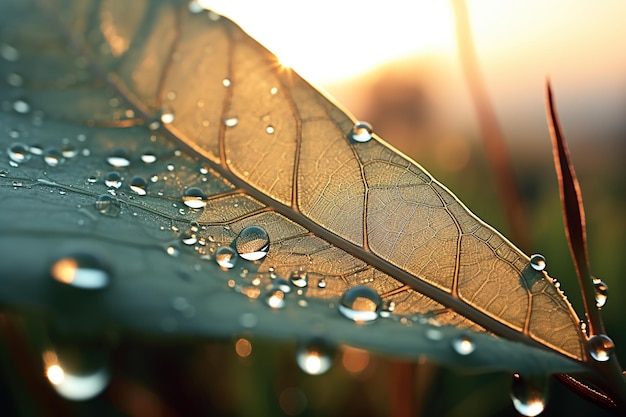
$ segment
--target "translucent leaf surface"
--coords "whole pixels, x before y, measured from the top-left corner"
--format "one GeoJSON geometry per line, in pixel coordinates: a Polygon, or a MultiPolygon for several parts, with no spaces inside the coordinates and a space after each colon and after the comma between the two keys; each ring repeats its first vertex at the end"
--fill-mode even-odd
{"type": "Polygon", "coordinates": [[[572,359],[583,359],[582,334],[570,305],[545,273],[531,268],[528,257],[466,209],[462,203],[418,165],[376,138],[359,142],[349,137],[356,121],[293,72],[280,66],[276,58],[231,22],[210,12],[192,13],[186,3],[105,1],[97,3],[62,1],[33,5],[26,2],[4,2],[0,15],[1,136],[7,151],[0,162],[2,301],[8,305],[43,309],[76,329],[113,328],[219,337],[246,330],[273,337],[327,336],[336,343],[348,343],[405,356],[428,355],[441,362],[485,369],[528,369],[565,372],[578,370],[577,363],[532,346],[544,346],[572,359]],[[338,301],[347,290],[361,284],[374,289],[394,312],[371,325],[359,326],[337,313],[338,301]],[[105,290],[89,291],[59,283],[53,266],[59,261],[86,255],[111,279],[105,290]],[[222,246],[243,251],[232,269],[222,270],[214,260],[222,246]],[[289,284],[278,304],[266,303],[281,278],[306,277],[305,286],[289,284]],[[452,342],[469,334],[477,349],[470,354],[458,355],[452,342]],[[240,233],[253,225],[266,231],[270,247],[259,245],[259,234],[244,238],[240,233]],[[473,332],[485,330],[522,343],[515,343],[473,332]]]}

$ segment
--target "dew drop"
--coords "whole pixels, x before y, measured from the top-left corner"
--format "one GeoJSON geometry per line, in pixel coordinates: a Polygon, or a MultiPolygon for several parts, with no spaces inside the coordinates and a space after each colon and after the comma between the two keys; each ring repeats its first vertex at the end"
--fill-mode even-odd
{"type": "Polygon", "coordinates": [[[308,283],[308,275],[306,272],[302,271],[295,271],[290,274],[290,275],[289,279],[292,285],[293,285],[298,288],[303,288],[307,287],[308,283]]]}
{"type": "Polygon", "coordinates": [[[232,118],[228,118],[224,119],[224,125],[228,127],[236,127],[239,121],[237,117],[230,117],[232,118]]]}
{"type": "Polygon", "coordinates": [[[200,189],[196,187],[192,187],[185,190],[183,194],[182,200],[185,205],[191,208],[195,209],[199,209],[205,207],[207,203],[207,197],[205,193],[200,189]]]}
{"type": "Polygon", "coordinates": [[[13,101],[13,109],[18,113],[22,114],[26,114],[30,112],[30,105],[25,101],[21,99],[20,99],[13,101]]]}
{"type": "Polygon", "coordinates": [[[31,157],[28,146],[24,144],[19,142],[15,142],[10,145],[7,149],[7,153],[11,161],[18,163],[24,163],[29,161],[31,157]]]}
{"type": "Polygon", "coordinates": [[[95,207],[101,214],[112,217],[116,217],[120,214],[121,210],[121,204],[117,198],[109,194],[103,194],[98,197],[95,203],[95,207]]]}
{"type": "Polygon", "coordinates": [[[606,304],[608,296],[608,287],[602,280],[598,278],[594,278],[593,281],[594,286],[595,294],[596,305],[599,310],[606,304]]]}
{"type": "Polygon", "coordinates": [[[116,168],[121,168],[130,166],[130,160],[128,155],[126,151],[117,147],[110,150],[107,158],[107,162],[112,166],[116,168]]]}
{"type": "Polygon", "coordinates": [[[276,95],[278,91],[278,88],[276,87],[272,87],[270,90],[270,94],[272,95],[276,95]]]}
{"type": "Polygon", "coordinates": [[[274,279],[272,283],[269,287],[271,289],[277,289],[281,291],[286,294],[290,293],[292,288],[291,287],[289,283],[290,282],[285,279],[279,277],[274,279]]]}
{"type": "Polygon", "coordinates": [[[516,410],[523,416],[532,417],[539,415],[544,410],[548,394],[548,382],[547,378],[538,376],[527,378],[514,373],[511,391],[511,399],[516,410]]]}
{"type": "Polygon", "coordinates": [[[69,285],[73,287],[90,290],[96,290],[104,288],[109,284],[110,278],[109,272],[102,259],[92,254],[91,253],[77,253],[58,259],[51,267],[51,275],[58,282],[69,285]]]}
{"type": "Polygon", "coordinates": [[[143,196],[147,194],[147,187],[148,183],[145,178],[144,178],[140,176],[136,176],[134,177],[133,177],[129,185],[130,189],[136,193],[137,194],[143,196]]]}
{"type": "Polygon", "coordinates": [[[544,257],[539,254],[535,254],[530,257],[530,264],[533,269],[537,271],[543,271],[546,267],[546,261],[544,257]]]}
{"type": "Polygon", "coordinates": [[[348,135],[349,139],[353,140],[353,141],[362,143],[367,142],[372,139],[372,134],[373,130],[371,125],[366,122],[358,121],[354,126],[348,135]]]}
{"type": "Polygon", "coordinates": [[[268,234],[263,228],[256,226],[249,226],[242,230],[236,240],[236,249],[240,257],[249,261],[257,261],[265,258],[269,250],[270,242],[268,234]]]}
{"type": "Polygon", "coordinates": [[[143,162],[147,164],[151,164],[157,161],[157,158],[156,154],[152,151],[146,151],[140,157],[142,161],[143,162]]]}
{"type": "Polygon", "coordinates": [[[388,300],[384,300],[380,311],[380,316],[384,318],[386,318],[390,317],[393,312],[395,308],[395,302],[388,300]]]}
{"type": "Polygon", "coordinates": [[[379,313],[382,303],[381,299],[377,292],[371,288],[366,286],[356,286],[347,290],[343,295],[340,301],[338,308],[341,314],[359,324],[363,324],[373,322],[379,317],[379,313]]]}
{"type": "Polygon", "coordinates": [[[326,341],[318,338],[310,341],[299,346],[296,353],[296,360],[301,370],[310,375],[319,375],[323,374],[329,370],[332,364],[332,350],[326,341]]]}
{"type": "Polygon", "coordinates": [[[122,180],[121,176],[118,172],[114,171],[107,173],[106,177],[104,182],[107,187],[118,189],[120,188],[122,184],[122,180]]]}
{"type": "Polygon", "coordinates": [[[474,352],[476,348],[475,344],[470,337],[466,335],[467,336],[462,336],[454,338],[451,343],[452,343],[452,348],[460,355],[466,356],[474,352]]]}
{"type": "Polygon", "coordinates": [[[166,108],[162,110],[161,114],[160,119],[163,124],[168,124],[173,123],[175,119],[175,115],[173,110],[168,108],[166,108]]]}
{"type": "Polygon", "coordinates": [[[227,270],[231,269],[235,266],[237,259],[237,253],[232,247],[228,246],[220,246],[215,252],[215,259],[217,263],[223,270],[227,270]]]}
{"type": "Polygon", "coordinates": [[[286,303],[285,297],[285,293],[279,289],[272,289],[266,296],[265,301],[267,305],[273,309],[281,309],[285,307],[286,303]]]}
{"type": "Polygon", "coordinates": [[[326,288],[327,284],[326,280],[322,278],[322,279],[319,280],[317,286],[318,288],[322,289],[326,288]]]}
{"type": "Polygon", "coordinates": [[[229,87],[230,87],[232,83],[231,83],[230,79],[226,78],[222,80],[222,84],[223,86],[228,88],[229,87]]]}
{"type": "Polygon", "coordinates": [[[611,338],[604,334],[600,334],[591,337],[587,342],[587,347],[589,353],[593,359],[599,362],[603,362],[608,361],[611,357],[613,353],[615,347],[614,343],[611,338]]]}
{"type": "Polygon", "coordinates": [[[48,166],[55,167],[63,163],[65,159],[62,152],[56,148],[52,147],[46,149],[44,153],[44,161],[48,166]]]}
{"type": "Polygon", "coordinates": [[[182,243],[189,246],[194,245],[198,242],[198,240],[197,236],[193,231],[189,229],[182,233],[181,239],[182,243]]]}
{"type": "Polygon", "coordinates": [[[65,145],[62,149],[61,153],[64,158],[66,158],[70,159],[76,157],[78,154],[78,150],[76,147],[69,145],[65,145]]]}
{"type": "Polygon", "coordinates": [[[270,125],[266,127],[266,130],[265,128],[267,134],[274,134],[275,132],[275,128],[272,126],[270,125]]]}

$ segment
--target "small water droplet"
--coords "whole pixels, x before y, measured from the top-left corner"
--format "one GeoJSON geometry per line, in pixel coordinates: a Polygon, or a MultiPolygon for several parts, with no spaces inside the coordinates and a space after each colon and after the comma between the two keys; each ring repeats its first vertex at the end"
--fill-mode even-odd
{"type": "Polygon", "coordinates": [[[0,56],[7,61],[12,62],[16,62],[19,58],[19,51],[14,47],[8,44],[0,44],[0,56]]]}
{"type": "Polygon", "coordinates": [[[175,119],[175,115],[173,110],[169,108],[163,108],[161,114],[160,119],[163,124],[168,124],[173,123],[175,119]]]}
{"type": "Polygon", "coordinates": [[[205,193],[200,189],[196,187],[192,187],[185,190],[183,194],[182,200],[185,205],[191,208],[198,209],[205,207],[207,203],[207,197],[205,193]]]}
{"type": "Polygon", "coordinates": [[[189,229],[182,233],[181,239],[182,243],[189,246],[194,245],[198,242],[198,240],[197,235],[191,230],[189,229]]]}
{"type": "Polygon", "coordinates": [[[326,341],[318,338],[310,341],[299,346],[296,353],[296,360],[301,370],[310,375],[319,375],[323,374],[329,370],[332,364],[332,350],[326,341]]]}
{"type": "Polygon", "coordinates": [[[142,161],[143,162],[147,164],[151,164],[157,161],[157,155],[152,151],[146,151],[140,157],[142,161]]]}
{"type": "Polygon", "coordinates": [[[76,157],[78,154],[78,149],[75,147],[71,145],[64,145],[61,151],[63,157],[66,158],[70,159],[76,157]]]}
{"type": "Polygon", "coordinates": [[[121,204],[117,198],[109,194],[103,194],[98,197],[95,203],[96,209],[102,214],[112,217],[116,217],[120,214],[121,210],[121,204]]]}
{"type": "Polygon", "coordinates": [[[281,309],[285,307],[286,303],[285,297],[285,293],[279,289],[272,289],[266,296],[265,301],[267,305],[274,309],[281,309]]]}
{"type": "Polygon", "coordinates": [[[543,271],[546,267],[546,261],[544,257],[539,254],[535,254],[530,257],[530,264],[533,269],[537,271],[543,271]]]}
{"type": "Polygon", "coordinates": [[[549,386],[547,378],[542,376],[526,377],[514,373],[511,391],[511,399],[516,410],[523,416],[532,417],[539,415],[544,410],[548,395],[548,388],[549,386]]]}
{"type": "Polygon", "coordinates": [[[224,125],[228,127],[233,127],[237,126],[238,122],[239,121],[237,117],[232,117],[224,119],[224,125]]]}
{"type": "Polygon", "coordinates": [[[275,132],[275,128],[272,126],[270,125],[266,127],[266,130],[265,128],[267,134],[274,134],[275,132]]]}
{"type": "Polygon", "coordinates": [[[272,87],[270,90],[270,94],[272,95],[276,95],[278,91],[278,88],[276,87],[272,87]]]}
{"type": "Polygon", "coordinates": [[[108,173],[107,174],[104,181],[106,186],[112,188],[118,189],[120,188],[122,184],[122,180],[121,176],[118,172],[114,171],[108,173]]]}
{"type": "Polygon", "coordinates": [[[452,347],[457,353],[461,355],[466,356],[472,353],[476,348],[475,344],[469,336],[466,335],[464,336],[457,337],[452,340],[452,347]]]}
{"type": "Polygon", "coordinates": [[[21,99],[20,99],[13,101],[13,109],[18,113],[22,114],[26,114],[30,112],[30,107],[29,103],[21,99]]]}
{"type": "Polygon", "coordinates": [[[599,362],[603,362],[608,361],[611,357],[613,353],[615,347],[614,343],[611,338],[606,335],[602,334],[597,335],[593,336],[587,341],[587,347],[589,353],[593,359],[599,362]]]}
{"type": "Polygon", "coordinates": [[[28,146],[24,144],[19,142],[15,142],[10,145],[7,149],[7,153],[11,161],[18,163],[24,163],[29,161],[31,157],[28,146]]]}
{"type": "Polygon", "coordinates": [[[275,278],[272,282],[268,287],[270,290],[275,289],[277,289],[281,291],[286,294],[290,293],[292,289],[289,282],[286,279],[278,277],[280,278],[275,278]]]}
{"type": "Polygon", "coordinates": [[[15,87],[21,87],[23,84],[23,77],[20,75],[16,73],[8,73],[6,77],[6,81],[10,86],[15,87]]]}
{"type": "Polygon", "coordinates": [[[327,284],[326,280],[323,278],[319,280],[317,286],[318,288],[322,289],[326,288],[327,284]]]}
{"type": "Polygon", "coordinates": [[[140,176],[136,176],[134,177],[133,177],[129,185],[130,189],[136,193],[137,194],[143,196],[147,194],[147,189],[148,183],[145,178],[144,178],[140,176]]]}
{"type": "Polygon", "coordinates": [[[295,271],[290,274],[290,275],[289,279],[292,284],[293,285],[298,288],[303,288],[307,287],[308,283],[308,275],[306,272],[302,271],[295,271]]]}
{"type": "Polygon", "coordinates": [[[356,286],[349,289],[343,294],[338,307],[341,314],[359,324],[369,323],[374,321],[378,318],[382,302],[380,297],[376,291],[369,287],[365,286],[356,286]]]}
{"type": "Polygon", "coordinates": [[[65,160],[62,153],[59,149],[52,147],[45,149],[44,156],[44,162],[49,166],[54,167],[62,164],[65,160]]]}
{"type": "Polygon", "coordinates": [[[593,281],[595,293],[596,305],[599,310],[606,304],[608,296],[608,287],[602,280],[598,278],[594,278],[593,281]]]}
{"type": "Polygon", "coordinates": [[[130,160],[127,152],[123,149],[117,147],[110,150],[107,158],[107,162],[112,166],[116,168],[121,168],[130,166],[130,160]]]}
{"type": "Polygon", "coordinates": [[[102,259],[90,253],[75,253],[57,260],[51,267],[51,275],[56,281],[78,288],[92,290],[96,290],[104,288],[109,284],[110,276],[108,269],[102,259]]]}
{"type": "Polygon", "coordinates": [[[177,257],[180,253],[179,249],[177,247],[170,245],[171,246],[167,246],[166,249],[165,248],[167,254],[173,257],[177,257]]]}
{"type": "Polygon", "coordinates": [[[373,130],[371,125],[366,122],[358,121],[354,126],[350,132],[348,136],[353,141],[362,143],[367,142],[372,139],[372,134],[373,130]]]}
{"type": "Polygon", "coordinates": [[[390,317],[395,308],[395,302],[394,302],[390,300],[384,300],[380,311],[380,316],[384,318],[386,318],[390,317]]]}
{"type": "Polygon", "coordinates": [[[235,265],[237,260],[237,253],[232,247],[228,246],[220,246],[215,252],[215,259],[218,265],[224,270],[232,269],[235,265]]]}
{"type": "Polygon", "coordinates": [[[248,261],[257,261],[265,258],[269,250],[270,242],[268,234],[263,228],[256,226],[249,226],[242,230],[236,240],[236,248],[239,256],[248,261]]]}
{"type": "Polygon", "coordinates": [[[231,86],[231,82],[230,79],[226,78],[222,80],[222,85],[227,88],[231,86]]]}

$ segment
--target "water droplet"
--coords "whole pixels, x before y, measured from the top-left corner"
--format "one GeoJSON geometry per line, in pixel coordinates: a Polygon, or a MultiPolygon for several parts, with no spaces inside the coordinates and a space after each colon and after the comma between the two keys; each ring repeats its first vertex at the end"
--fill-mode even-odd
{"type": "Polygon", "coordinates": [[[105,181],[104,181],[106,186],[108,187],[117,189],[121,187],[122,183],[122,179],[120,174],[115,171],[113,171],[106,174],[105,181]]]}
{"type": "Polygon", "coordinates": [[[230,79],[226,78],[222,80],[222,83],[224,87],[228,87],[227,88],[231,86],[231,82],[230,79]]]}
{"type": "Polygon", "coordinates": [[[35,144],[37,145],[31,145],[29,150],[31,154],[39,156],[43,155],[43,153],[44,153],[42,148],[41,145],[35,144]]]}
{"type": "Polygon", "coordinates": [[[533,269],[537,271],[543,271],[546,267],[546,261],[544,257],[539,254],[535,254],[531,256],[530,260],[530,264],[533,269]]]}
{"type": "Polygon", "coordinates": [[[608,287],[602,280],[598,278],[594,278],[593,281],[595,293],[596,305],[599,310],[606,304],[608,296],[608,287]]]}
{"type": "Polygon", "coordinates": [[[323,278],[318,281],[317,287],[322,289],[325,288],[326,288],[327,284],[326,280],[323,278]]]}
{"type": "Polygon", "coordinates": [[[21,99],[20,99],[13,101],[13,109],[18,113],[22,114],[26,114],[30,112],[30,105],[25,101],[21,99]]]}
{"type": "Polygon", "coordinates": [[[182,233],[181,239],[182,243],[189,246],[196,244],[198,241],[197,235],[191,230],[189,229],[182,233]]]}
{"type": "Polygon", "coordinates": [[[395,302],[394,302],[390,300],[384,300],[380,311],[380,316],[384,318],[386,318],[390,317],[395,308],[395,302]]]}
{"type": "Polygon", "coordinates": [[[267,134],[271,134],[275,133],[275,128],[272,126],[270,125],[266,127],[266,130],[265,128],[267,134]]]}
{"type": "Polygon", "coordinates": [[[272,95],[276,95],[278,91],[278,88],[276,87],[272,87],[270,90],[270,94],[272,95]]]}
{"type": "Polygon", "coordinates": [[[8,73],[6,77],[6,81],[10,86],[15,87],[21,87],[23,84],[23,77],[20,75],[16,73],[8,73]]]}
{"type": "Polygon", "coordinates": [[[237,253],[232,247],[228,246],[220,246],[215,252],[215,259],[218,265],[224,270],[232,269],[235,265],[237,260],[237,253]]]}
{"type": "Polygon", "coordinates": [[[168,108],[166,108],[162,110],[161,114],[160,119],[163,124],[169,124],[175,121],[175,115],[173,110],[168,108]]]}
{"type": "Polygon", "coordinates": [[[354,126],[350,132],[348,136],[353,141],[362,143],[367,142],[372,139],[372,134],[373,130],[371,125],[366,122],[358,121],[354,126]]]}
{"type": "Polygon", "coordinates": [[[278,289],[272,289],[267,295],[265,299],[266,304],[273,309],[281,309],[285,307],[286,303],[285,297],[285,293],[278,289]]]}
{"type": "Polygon", "coordinates": [[[599,362],[603,362],[608,361],[611,357],[615,347],[614,343],[611,338],[604,334],[600,334],[591,337],[587,342],[587,347],[589,353],[593,359],[599,362]]]}
{"type": "Polygon", "coordinates": [[[469,336],[465,335],[466,336],[457,337],[452,340],[452,347],[457,353],[461,355],[466,356],[472,353],[476,348],[475,344],[469,336]]]}
{"type": "Polygon", "coordinates": [[[224,125],[228,127],[234,127],[238,124],[238,120],[239,121],[237,117],[230,117],[232,118],[228,118],[224,119],[224,125]]]}
{"type": "Polygon", "coordinates": [[[96,209],[102,214],[107,215],[105,216],[115,217],[119,215],[121,211],[121,204],[117,198],[109,194],[103,194],[96,199],[95,205],[96,209]]]}
{"type": "Polygon", "coordinates": [[[46,149],[44,153],[44,162],[49,166],[54,167],[62,164],[65,160],[61,151],[56,148],[52,147],[46,149]]]}
{"type": "Polygon", "coordinates": [[[7,153],[9,157],[13,162],[20,163],[24,163],[30,160],[31,156],[28,146],[24,144],[19,142],[15,142],[10,145],[7,149],[7,153]]]}
{"type": "Polygon", "coordinates": [[[269,250],[270,242],[268,234],[263,228],[256,226],[250,226],[243,229],[237,238],[236,243],[236,248],[239,256],[248,261],[257,261],[265,258],[269,250]]]}
{"type": "Polygon", "coordinates": [[[539,415],[544,410],[548,394],[548,379],[542,376],[536,376],[527,378],[514,373],[511,391],[511,399],[516,410],[523,416],[532,417],[539,415]]]}
{"type": "Polygon", "coordinates": [[[198,209],[205,207],[207,203],[207,197],[205,193],[200,189],[196,187],[192,187],[185,190],[183,194],[182,200],[185,205],[191,208],[198,209]]]}
{"type": "Polygon", "coordinates": [[[322,339],[314,339],[299,346],[296,353],[296,360],[301,370],[310,375],[319,375],[323,374],[329,370],[332,364],[332,350],[328,344],[322,339]]]}
{"type": "Polygon", "coordinates": [[[290,275],[289,279],[292,284],[293,285],[298,288],[303,288],[307,287],[308,283],[308,275],[306,272],[302,271],[295,271],[290,274],[290,275]]]}
{"type": "Polygon", "coordinates": [[[277,289],[281,291],[286,294],[290,293],[292,288],[287,280],[283,278],[275,278],[272,282],[272,284],[268,286],[270,290],[271,289],[277,289]]]}
{"type": "Polygon", "coordinates": [[[7,61],[14,62],[18,60],[19,58],[19,51],[14,47],[8,44],[0,44],[0,56],[7,61]]]}
{"type": "Polygon", "coordinates": [[[89,350],[82,351],[77,348],[58,351],[47,351],[43,353],[46,377],[57,393],[68,400],[79,401],[88,400],[100,394],[109,383],[110,377],[104,354],[98,349],[88,348],[89,350]]]}
{"type": "Polygon", "coordinates": [[[369,287],[365,286],[356,286],[349,289],[343,294],[338,307],[341,314],[359,324],[369,323],[374,321],[378,318],[382,302],[380,297],[376,291],[369,287]]]}
{"type": "Polygon", "coordinates": [[[173,257],[177,257],[180,253],[180,252],[177,247],[170,245],[171,246],[167,246],[166,249],[165,248],[167,254],[173,257]]]}
{"type": "Polygon", "coordinates": [[[110,150],[107,158],[107,162],[112,166],[116,168],[121,168],[130,166],[130,160],[127,152],[123,149],[117,147],[110,150]]]}
{"type": "Polygon", "coordinates": [[[157,158],[156,154],[152,151],[146,151],[140,157],[142,161],[143,162],[147,164],[151,164],[157,161],[157,158]]]}
{"type": "Polygon", "coordinates": [[[56,281],[78,288],[92,290],[102,289],[108,285],[110,280],[110,274],[102,259],[90,253],[77,253],[61,258],[54,262],[51,268],[51,275],[56,281]]]}
{"type": "Polygon", "coordinates": [[[65,145],[62,149],[61,153],[64,158],[66,158],[70,159],[76,157],[78,154],[78,149],[75,147],[71,145],[65,145]]]}
{"type": "Polygon", "coordinates": [[[147,194],[147,187],[148,183],[145,178],[144,178],[140,176],[136,176],[134,177],[133,177],[129,185],[130,189],[136,193],[137,194],[142,196],[147,194]]]}
{"type": "Polygon", "coordinates": [[[190,13],[195,14],[201,13],[204,9],[200,2],[195,0],[189,2],[188,7],[190,13]]]}

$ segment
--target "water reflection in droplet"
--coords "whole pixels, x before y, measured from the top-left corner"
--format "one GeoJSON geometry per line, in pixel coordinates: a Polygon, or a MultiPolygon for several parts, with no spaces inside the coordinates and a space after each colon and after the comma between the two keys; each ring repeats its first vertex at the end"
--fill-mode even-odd
{"type": "Polygon", "coordinates": [[[379,313],[382,303],[381,299],[377,292],[371,288],[366,286],[356,286],[349,289],[343,294],[338,307],[341,314],[359,324],[371,323],[379,317],[379,313]]]}
{"type": "Polygon", "coordinates": [[[225,87],[230,87],[231,85],[231,83],[230,79],[226,78],[222,80],[222,85],[225,87]]]}
{"type": "Polygon", "coordinates": [[[133,177],[129,185],[130,189],[137,194],[143,196],[147,194],[147,189],[148,183],[145,178],[144,178],[140,176],[137,176],[133,177]]]}
{"type": "Polygon", "coordinates": [[[599,362],[603,362],[608,361],[611,357],[614,351],[615,347],[614,343],[611,338],[606,335],[602,334],[592,336],[587,342],[588,351],[591,357],[595,360],[599,362]]]}
{"type": "Polygon", "coordinates": [[[605,306],[608,298],[608,287],[602,280],[598,278],[594,278],[593,281],[594,286],[595,294],[596,305],[598,309],[600,309],[605,306]]]}
{"type": "Polygon", "coordinates": [[[55,167],[63,163],[65,159],[62,152],[58,149],[54,147],[50,147],[45,150],[44,155],[44,161],[48,166],[55,167]]]}
{"type": "Polygon", "coordinates": [[[173,123],[175,119],[175,115],[173,110],[169,108],[166,108],[162,110],[161,114],[160,119],[163,124],[168,124],[173,123]]]}
{"type": "Polygon", "coordinates": [[[268,234],[263,228],[256,226],[249,226],[242,230],[236,240],[236,249],[240,257],[249,261],[257,261],[265,258],[269,250],[270,242],[268,234]]]}
{"type": "Polygon", "coordinates": [[[279,289],[272,289],[266,296],[265,301],[267,305],[274,309],[280,309],[284,308],[286,304],[285,297],[285,293],[279,289]]]}
{"type": "Polygon", "coordinates": [[[29,113],[31,108],[29,103],[21,99],[20,99],[13,101],[13,107],[14,111],[21,114],[25,114],[29,113]]]}
{"type": "Polygon", "coordinates": [[[535,254],[531,256],[530,260],[530,264],[533,269],[537,271],[543,271],[546,267],[546,261],[544,257],[539,254],[535,254]]]}
{"type": "Polygon", "coordinates": [[[181,242],[184,244],[189,246],[194,245],[198,242],[198,238],[195,232],[189,229],[185,231],[184,231],[182,235],[181,236],[181,242]]]}
{"type": "Polygon", "coordinates": [[[232,117],[224,119],[224,125],[228,127],[234,127],[238,124],[239,120],[237,117],[232,117]]]}
{"type": "Polygon", "coordinates": [[[355,124],[351,130],[348,135],[349,139],[353,140],[353,141],[362,143],[367,142],[372,139],[372,135],[373,131],[372,127],[369,123],[360,121],[355,124]]]}
{"type": "Polygon", "coordinates": [[[476,346],[472,339],[466,335],[454,338],[451,343],[454,350],[459,354],[465,356],[470,354],[474,352],[476,348],[476,346]]]}
{"type": "Polygon", "coordinates": [[[235,265],[237,261],[237,253],[232,247],[228,246],[220,246],[215,252],[215,259],[217,263],[221,268],[225,270],[232,269],[235,265]]]}
{"type": "Polygon", "coordinates": [[[7,154],[11,161],[18,163],[24,163],[30,161],[31,155],[29,151],[29,147],[25,144],[19,142],[15,142],[10,145],[7,149],[7,154]]]}
{"type": "Polygon", "coordinates": [[[514,407],[522,416],[533,417],[538,415],[544,410],[548,395],[548,388],[549,386],[547,377],[541,376],[525,377],[514,373],[511,391],[511,397],[514,407]]]}
{"type": "Polygon", "coordinates": [[[130,166],[130,160],[127,152],[123,149],[117,147],[110,150],[107,157],[107,162],[112,166],[116,168],[121,168],[130,166]]]}
{"type": "Polygon", "coordinates": [[[192,187],[185,190],[183,194],[182,200],[185,205],[191,208],[197,209],[205,207],[207,203],[207,197],[205,193],[200,189],[196,187],[192,187]]]}
{"type": "Polygon", "coordinates": [[[103,194],[99,196],[95,203],[96,208],[101,214],[112,217],[116,217],[120,214],[121,210],[121,205],[119,200],[115,197],[109,194],[103,194]]]}
{"type": "Polygon", "coordinates": [[[117,172],[116,171],[112,171],[112,172],[107,173],[105,177],[105,185],[108,187],[118,189],[121,187],[122,183],[122,179],[121,175],[117,172]]]}
{"type": "Polygon", "coordinates": [[[303,288],[307,287],[308,283],[308,274],[304,271],[294,271],[290,274],[289,279],[292,284],[293,285],[298,288],[303,288]]]}
{"type": "Polygon", "coordinates": [[[157,156],[154,152],[150,150],[151,151],[146,151],[142,154],[140,158],[143,162],[147,164],[151,164],[157,161],[157,156]]]}
{"type": "Polygon", "coordinates": [[[300,345],[299,346],[296,353],[296,360],[301,370],[310,375],[319,375],[323,374],[329,370],[332,364],[332,350],[328,344],[322,339],[314,339],[300,345]]]}
{"type": "Polygon", "coordinates": [[[94,254],[80,252],[59,259],[52,264],[50,272],[52,277],[58,282],[78,288],[92,290],[96,290],[104,288],[109,284],[110,278],[109,270],[102,259],[94,254]]]}

